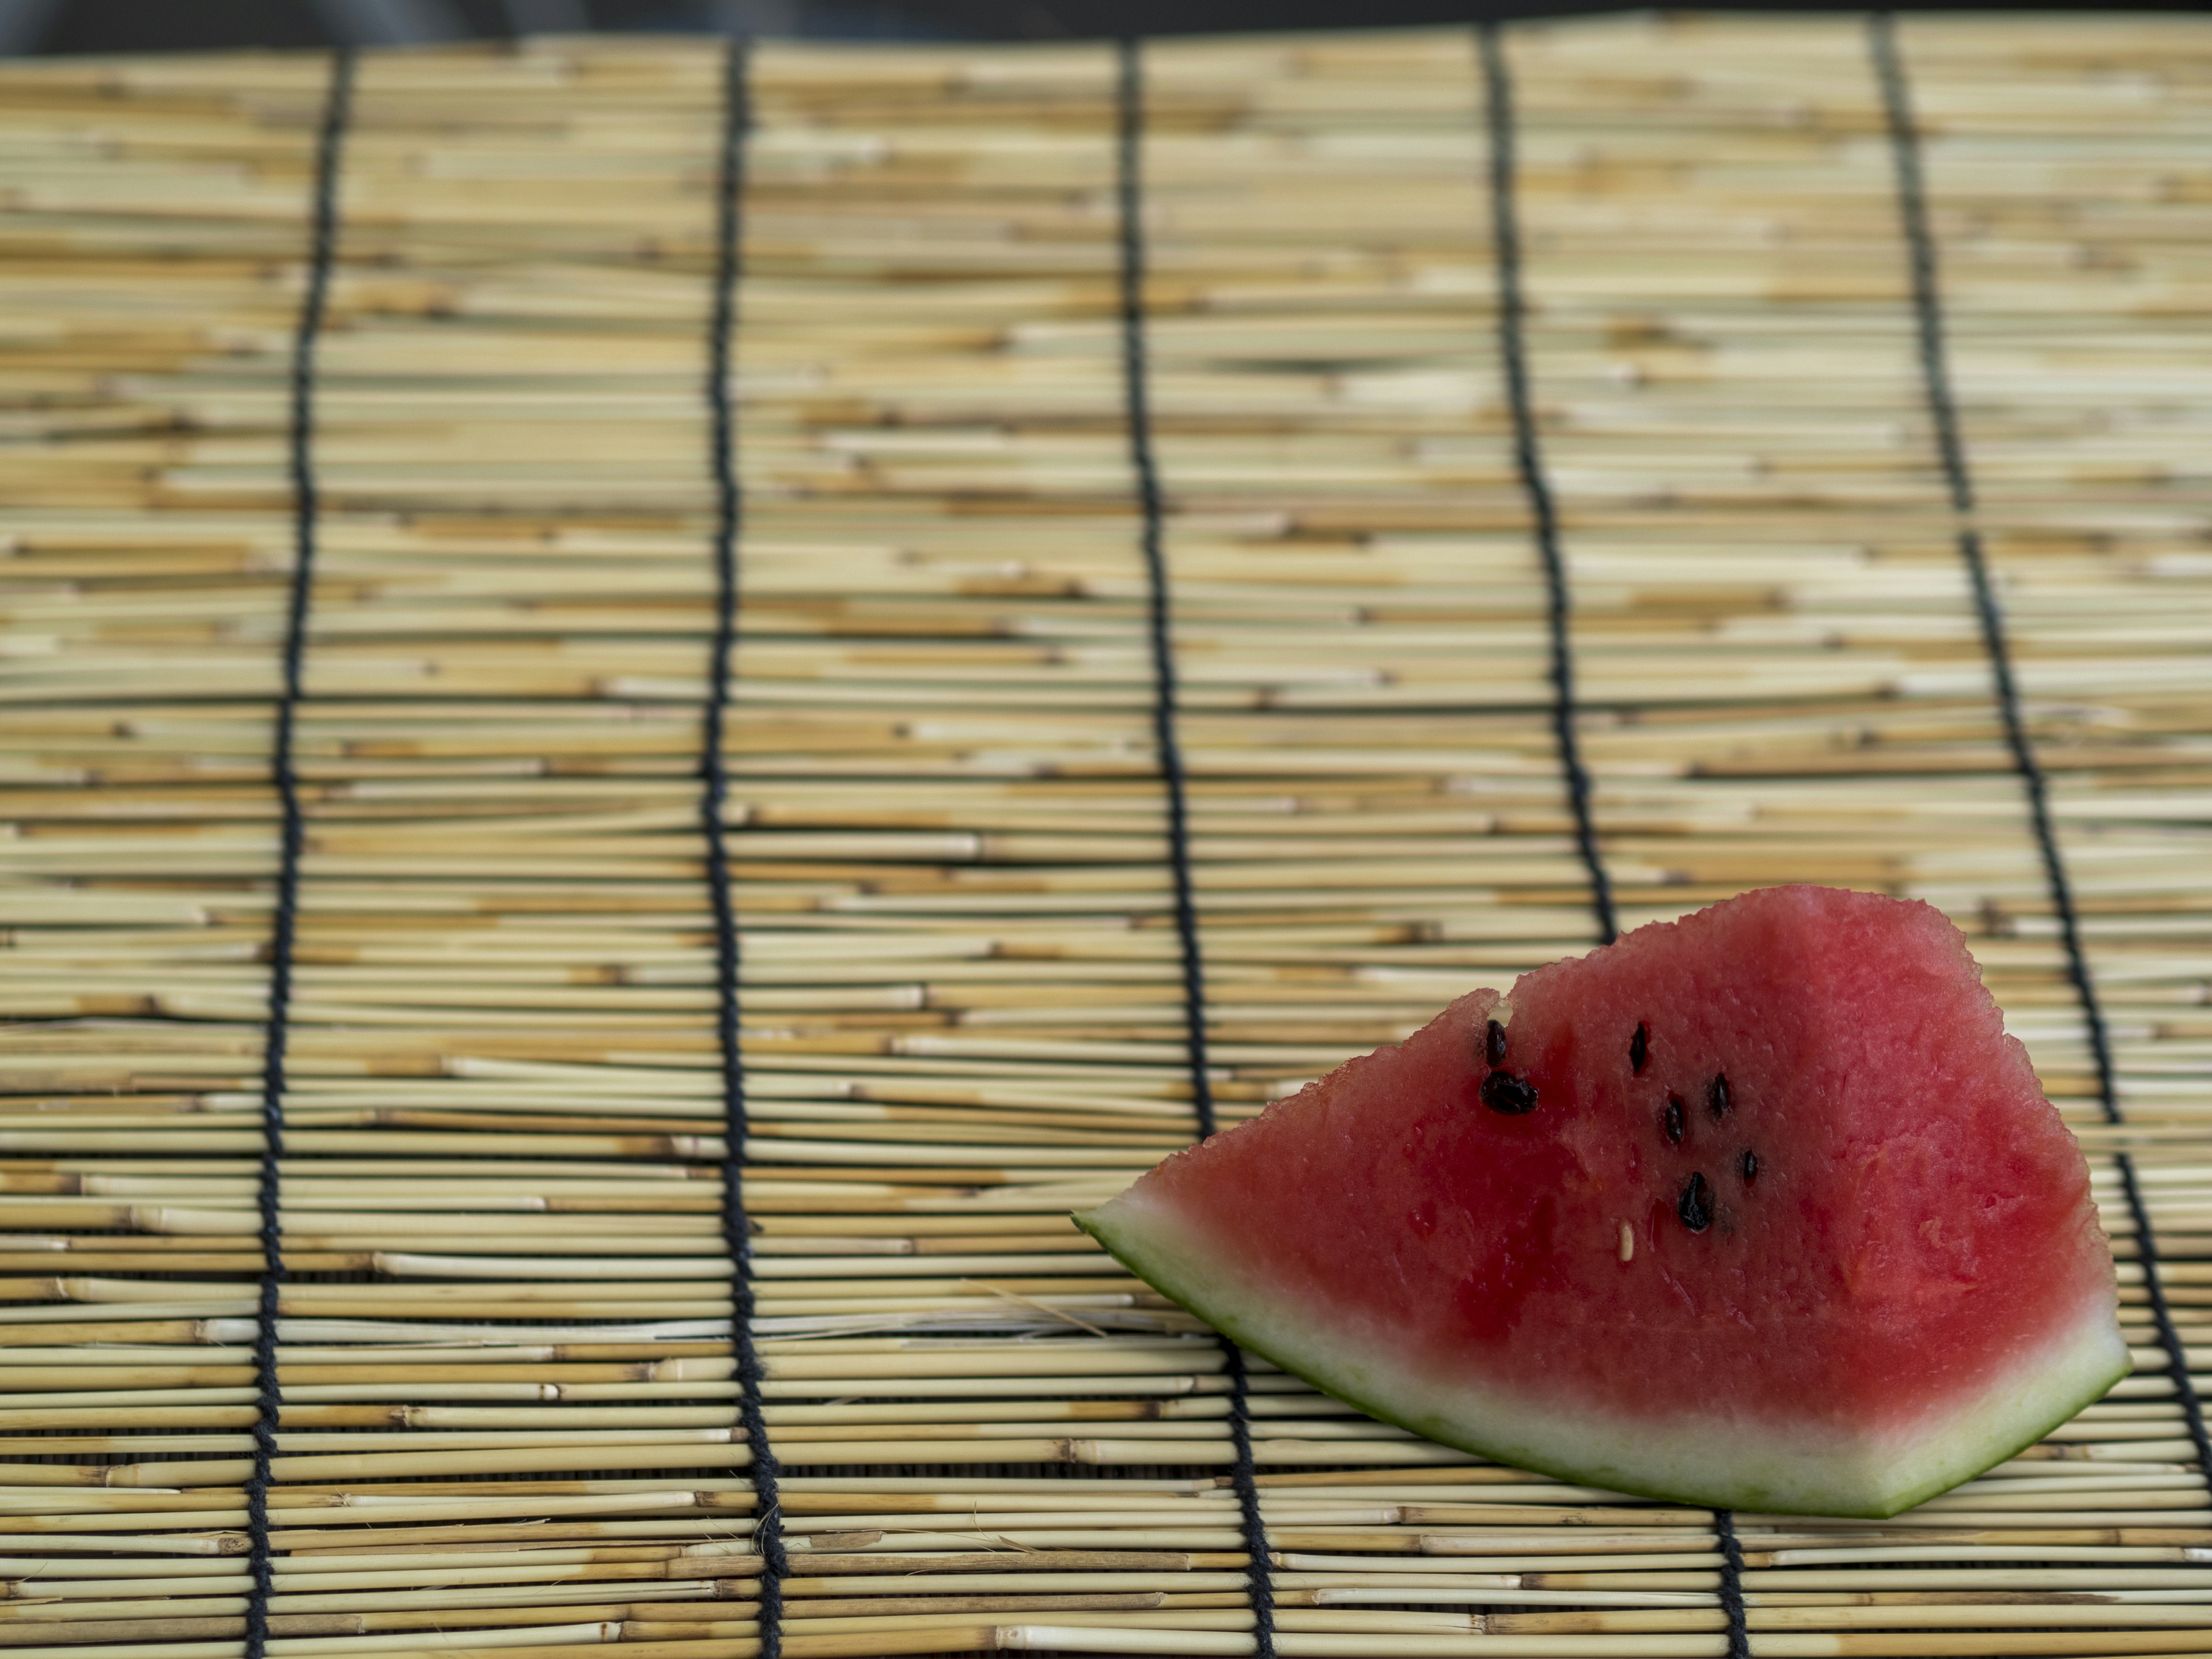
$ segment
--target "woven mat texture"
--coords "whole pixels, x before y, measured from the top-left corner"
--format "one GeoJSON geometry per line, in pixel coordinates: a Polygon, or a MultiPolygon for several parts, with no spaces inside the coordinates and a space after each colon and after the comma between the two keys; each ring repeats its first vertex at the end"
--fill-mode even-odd
{"type": "Polygon", "coordinates": [[[0,75],[0,1650],[73,1659],[552,1657],[612,1643],[640,1659],[1035,1651],[1296,1656],[2105,1656],[2212,1653],[2212,1513],[2193,1368],[2212,1347],[2212,25],[2113,14],[1687,18],[1110,45],[852,48],[612,37],[415,53],[17,61],[0,75]],[[1747,887],[1800,879],[1923,896],[1953,915],[2093,1164],[2138,1369],[2102,1402],[1986,1477],[1887,1523],[1712,1514],[1561,1485],[1414,1439],[1237,1355],[1077,1234],[1066,1212],[1349,1054],[1405,1035],[1452,996],[1747,887]]]}

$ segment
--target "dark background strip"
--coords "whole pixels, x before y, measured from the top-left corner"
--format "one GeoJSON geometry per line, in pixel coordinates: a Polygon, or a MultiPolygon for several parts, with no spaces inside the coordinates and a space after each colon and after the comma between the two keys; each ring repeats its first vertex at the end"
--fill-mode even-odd
{"type": "MultiPolygon", "coordinates": [[[[185,6],[170,0],[0,0],[0,52],[95,52],[352,44],[364,46],[580,31],[663,31],[878,40],[1111,38],[1118,35],[1460,24],[1475,19],[1587,15],[1620,9],[1573,0],[1512,0],[1512,3],[1456,5],[1446,0],[220,0],[185,6]]],[[[2002,5],[1992,3],[1946,7],[1948,10],[2074,9],[2050,0],[2002,5]]],[[[1769,0],[1769,4],[1713,7],[1765,12],[1856,9],[1769,0]]],[[[2197,10],[2202,6],[2154,0],[2132,10],[2197,10]]]]}

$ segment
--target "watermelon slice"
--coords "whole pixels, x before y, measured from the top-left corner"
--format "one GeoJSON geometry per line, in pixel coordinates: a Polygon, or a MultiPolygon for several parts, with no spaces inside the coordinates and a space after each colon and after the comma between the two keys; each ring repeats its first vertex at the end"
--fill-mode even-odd
{"type": "Polygon", "coordinates": [[[1353,1060],[1243,1124],[1174,1156],[1079,1222],[1139,1275],[1241,1343],[1347,1402],[1442,1442],[1583,1484],[1719,1507],[1880,1518],[1985,1470],[2068,1418],[2130,1369],[2117,1322],[2115,1274],[2080,1150],[2043,1093],[1955,928],[1928,905],[1803,885],[1756,891],[1520,978],[1507,1001],[1474,991],[1403,1043],[1353,1060]]]}

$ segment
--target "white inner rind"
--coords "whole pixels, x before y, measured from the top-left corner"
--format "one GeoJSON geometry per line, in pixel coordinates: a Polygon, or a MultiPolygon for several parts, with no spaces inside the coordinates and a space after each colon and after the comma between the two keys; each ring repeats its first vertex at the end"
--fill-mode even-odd
{"type": "Polygon", "coordinates": [[[1203,1242],[1172,1210],[1139,1188],[1076,1219],[1139,1276],[1239,1343],[1351,1404],[1446,1444],[1586,1485],[1734,1510],[1881,1518],[1916,1505],[2001,1462],[2098,1398],[2131,1368],[2110,1293],[2090,1297],[2055,1337],[1970,1400],[1929,1409],[1876,1433],[1849,1436],[1821,1423],[1723,1413],[1632,1418],[1576,1406],[1536,1382],[1524,1391],[1474,1376],[1443,1379],[1394,1353],[1386,1329],[1356,1315],[1336,1318],[1291,1291],[1255,1284],[1203,1242]]]}

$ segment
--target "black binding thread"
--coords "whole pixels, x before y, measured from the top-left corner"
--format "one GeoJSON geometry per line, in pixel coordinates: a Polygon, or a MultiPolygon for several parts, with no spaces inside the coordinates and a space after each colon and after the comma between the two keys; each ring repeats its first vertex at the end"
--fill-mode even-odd
{"type": "MultiPolygon", "coordinates": [[[[2083,945],[2074,898],[2049,807],[2047,783],[2023,717],[2002,611],[1973,517],[1976,503],[1948,371],[1936,243],[1929,224],[1918,133],[1892,15],[1875,11],[1869,18],[1870,51],[1883,99],[1894,164],[1899,207],[1908,248],[1918,349],[1927,401],[1953,513],[1958,523],[1955,544],[1969,574],[2006,742],[2029,807],[2031,823],[2059,925],[2068,975],[2084,1016],[2104,1119],[2112,1126],[2124,1123],[2108,1032],[2083,945]]],[[[2168,1372],[2203,1473],[2212,1481],[2212,1446],[2181,1338],[2173,1323],[2162,1285],[2154,1233],[2130,1153],[2114,1153],[2124,1196],[2136,1231],[2137,1255],[2168,1372]]]]}
{"type": "Polygon", "coordinates": [[[1217,1127],[1210,1083],[1205,1015],[1205,982],[1188,854],[1186,778],[1177,732],[1177,685],[1170,635],[1170,603],[1163,543],[1163,500],[1152,442],[1142,289],[1146,254],[1140,216],[1142,96],[1141,48],[1136,40],[1120,42],[1118,168],[1121,249],[1120,287],[1127,427],[1142,520],[1142,546],[1148,579],[1148,627],[1154,683],[1152,728],[1166,794],[1176,921],[1181,949],[1188,1064],[1199,1138],[1211,1137],[1217,1127]]]}
{"type": "MultiPolygon", "coordinates": [[[[1486,21],[1477,32],[1486,94],[1495,268],[1498,274],[1498,340],[1513,425],[1516,465],[1531,509],[1534,533],[1547,580],[1553,726],[1574,821],[1576,844],[1587,872],[1600,944],[1611,944],[1618,936],[1617,912],[1594,825],[1590,781],[1582,759],[1575,725],[1576,697],[1570,634],[1571,603],[1556,508],[1543,467],[1526,357],[1521,246],[1516,209],[1515,123],[1511,82],[1498,26],[1486,21]]],[[[1750,1659],[1743,1584],[1744,1559],[1730,1510],[1712,1510],[1723,1559],[1718,1595],[1727,1620],[1728,1659],[1750,1659]]]]}
{"type": "MultiPolygon", "coordinates": [[[[1141,539],[1148,584],[1148,629],[1154,688],[1153,732],[1167,805],[1168,841],[1182,972],[1187,1060],[1198,1135],[1201,1140],[1216,1132],[1206,1034],[1206,988],[1190,863],[1186,773],[1177,736],[1177,696],[1163,533],[1163,500],[1152,442],[1143,289],[1146,252],[1141,219],[1141,144],[1144,113],[1140,42],[1125,38],[1118,46],[1116,180],[1120,238],[1120,303],[1127,432],[1141,516],[1141,539]]],[[[1256,1482],[1245,1357],[1233,1341],[1218,1337],[1231,1383],[1231,1485],[1237,1495],[1248,1559],[1247,1584],[1258,1659],[1275,1659],[1274,1605],[1269,1550],[1256,1482]]]]}
{"type": "Polygon", "coordinates": [[[726,61],[724,121],[719,171],[714,286],[709,327],[708,393],[716,508],[714,543],[717,607],[702,725],[701,815],[716,948],[717,1021],[723,1086],[725,1152],[722,1165],[722,1231],[732,1267],[732,1333],[733,1364],[756,1496],[755,1543],[763,1565],[759,1591],[758,1637],[761,1659],[778,1659],[781,1650],[782,1582],[790,1569],[781,1528],[779,1465],[770,1444],[763,1405],[763,1370],[753,1336],[752,1229],[743,1191],[749,1121],[741,1039],[739,941],[724,819],[729,779],[723,744],[738,607],[737,548],[742,511],[730,386],[746,138],[750,128],[748,40],[732,38],[726,61]]]}
{"type": "Polygon", "coordinates": [[[305,825],[294,751],[318,539],[319,499],[313,460],[317,344],[325,319],[337,227],[337,185],[353,88],[354,55],[343,47],[333,57],[319,134],[307,282],[295,326],[289,388],[289,470],[294,502],[295,554],[272,743],[271,769],[280,813],[280,856],[268,953],[270,969],[261,1105],[263,1142],[257,1185],[259,1240],[262,1250],[253,1347],[257,1400],[251,1473],[246,1484],[250,1583],[245,1617],[245,1659],[264,1659],[270,1631],[270,1607],[274,1589],[269,1501],[282,1410],[278,1351],[280,1300],[286,1272],[283,1251],[282,1187],[289,1013],[305,825]]]}
{"type": "Polygon", "coordinates": [[[1715,1510],[1715,1528],[1723,1559],[1719,1592],[1727,1625],[1727,1659],[1750,1659],[1751,1654],[1743,1584],[1744,1557],[1730,1510],[1715,1510]]]}
{"type": "Polygon", "coordinates": [[[1516,153],[1511,82],[1497,25],[1485,21],[1477,31],[1486,96],[1494,258],[1498,283],[1498,341],[1512,421],[1516,465],[1532,514],[1534,535],[1544,567],[1547,585],[1553,727],[1572,813],[1576,843],[1587,873],[1601,944],[1612,942],[1619,932],[1613,897],[1594,829],[1590,780],[1581,757],[1575,722],[1577,704],[1570,635],[1571,604],[1554,501],[1543,468],[1523,339],[1525,312],[1516,195],[1516,153]]]}

